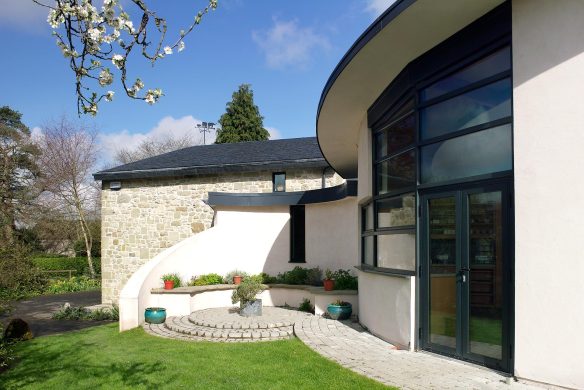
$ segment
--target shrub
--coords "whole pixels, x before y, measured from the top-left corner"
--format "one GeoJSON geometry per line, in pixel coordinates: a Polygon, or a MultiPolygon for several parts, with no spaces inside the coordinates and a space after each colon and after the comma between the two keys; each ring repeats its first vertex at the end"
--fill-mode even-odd
{"type": "Polygon", "coordinates": [[[114,305],[111,309],[103,308],[99,308],[92,311],[82,307],[76,307],[65,304],[61,309],[53,314],[52,318],[58,320],[87,320],[102,321],[111,320],[115,321],[119,320],[119,308],[114,305]]]}
{"type": "Polygon", "coordinates": [[[317,267],[310,269],[303,268],[299,266],[295,266],[292,270],[281,273],[276,278],[278,283],[288,284],[295,285],[311,285],[318,286],[322,284],[322,273],[321,269],[317,267]]]}
{"type": "Polygon", "coordinates": [[[358,277],[351,275],[350,271],[348,270],[339,269],[333,273],[333,279],[335,280],[334,289],[337,290],[358,290],[358,277]]]}
{"type": "Polygon", "coordinates": [[[174,288],[180,287],[181,285],[181,281],[180,276],[176,273],[170,273],[162,276],[161,278],[163,282],[166,281],[170,281],[170,280],[174,281],[174,288]]]}
{"type": "Polygon", "coordinates": [[[262,279],[262,283],[265,284],[271,284],[279,282],[277,278],[266,273],[262,272],[260,275],[262,279]]]}
{"type": "MultiPolygon", "coordinates": [[[[62,270],[71,269],[76,271],[75,276],[90,275],[86,257],[76,257],[72,258],[64,257],[37,257],[33,259],[33,263],[42,270],[62,270]]],[[[97,258],[92,258],[94,269],[98,275],[101,273],[101,260],[98,256],[97,258]]]]}
{"type": "Polygon", "coordinates": [[[14,351],[12,347],[12,343],[8,341],[3,338],[4,331],[1,321],[0,323],[0,372],[2,372],[4,368],[8,366],[10,362],[14,360],[15,356],[14,355],[14,351]]]}
{"type": "Polygon", "coordinates": [[[317,268],[308,269],[307,275],[306,277],[305,284],[315,286],[321,286],[322,284],[322,271],[319,267],[315,267],[317,268]]]}
{"type": "Polygon", "coordinates": [[[101,288],[101,279],[92,279],[86,276],[82,276],[80,277],[72,277],[68,279],[58,279],[52,280],[46,290],[47,293],[54,294],[58,294],[72,292],[87,291],[99,289],[101,288]]]}
{"type": "Polygon", "coordinates": [[[315,313],[315,309],[313,305],[311,303],[309,299],[306,298],[305,297],[299,306],[297,310],[314,314],[315,313]]]}
{"type": "Polygon", "coordinates": [[[243,271],[242,271],[235,269],[226,274],[224,279],[227,284],[233,284],[233,277],[237,275],[242,276],[243,279],[245,279],[249,277],[249,274],[243,271]]]}
{"type": "Polygon", "coordinates": [[[222,276],[215,273],[211,273],[209,274],[205,274],[201,275],[198,277],[193,277],[188,285],[193,286],[200,286],[211,285],[222,284],[223,282],[223,278],[222,276]]]}
{"type": "MultiPolygon", "coordinates": [[[[77,257],[86,257],[87,253],[84,239],[74,241],[73,248],[77,257]]],[[[101,243],[99,239],[93,238],[92,245],[91,253],[92,257],[101,257],[101,243]]]]}
{"type": "Polygon", "coordinates": [[[333,275],[334,275],[332,271],[331,270],[327,268],[325,271],[325,279],[327,280],[331,280],[333,279],[333,275]]]}
{"type": "Polygon", "coordinates": [[[29,257],[28,250],[21,244],[15,243],[9,246],[0,245],[0,301],[7,301],[20,299],[40,294],[43,292],[46,282],[40,272],[34,265],[29,257]]]}
{"type": "Polygon", "coordinates": [[[233,291],[232,298],[232,304],[239,302],[243,305],[248,302],[255,300],[257,295],[266,288],[262,283],[262,279],[261,275],[255,275],[244,278],[239,286],[233,291]]]}

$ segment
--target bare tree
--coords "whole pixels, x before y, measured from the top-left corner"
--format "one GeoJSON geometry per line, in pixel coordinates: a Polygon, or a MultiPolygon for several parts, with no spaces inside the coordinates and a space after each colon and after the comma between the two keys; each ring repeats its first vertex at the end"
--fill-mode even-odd
{"type": "Polygon", "coordinates": [[[60,208],[63,214],[77,219],[80,233],[85,243],[88,265],[91,277],[95,276],[91,251],[93,244],[93,239],[88,218],[88,213],[95,204],[95,198],[98,194],[95,189],[91,175],[96,163],[97,155],[97,145],[96,141],[97,131],[82,124],[75,124],[64,118],[42,127],[42,136],[39,142],[42,153],[40,159],[43,172],[42,187],[45,193],[56,200],[53,207],[60,208]]]}
{"type": "Polygon", "coordinates": [[[167,134],[162,136],[151,136],[145,139],[136,147],[132,149],[128,148],[121,148],[116,151],[114,158],[116,163],[124,164],[155,156],[191,146],[201,144],[200,139],[196,139],[192,134],[176,135],[167,134]]]}

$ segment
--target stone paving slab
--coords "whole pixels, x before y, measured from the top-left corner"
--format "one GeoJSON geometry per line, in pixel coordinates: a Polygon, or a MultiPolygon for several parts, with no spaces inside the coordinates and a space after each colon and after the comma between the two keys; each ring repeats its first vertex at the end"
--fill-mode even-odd
{"type": "Polygon", "coordinates": [[[283,308],[273,307],[262,307],[262,316],[254,317],[243,317],[239,315],[237,307],[224,307],[222,308],[214,308],[196,311],[188,317],[189,321],[196,325],[205,327],[221,329],[269,329],[293,326],[296,321],[312,316],[311,314],[283,308]]]}
{"type": "Polygon", "coordinates": [[[427,353],[398,350],[392,345],[370,334],[357,324],[347,321],[336,321],[316,316],[312,316],[296,323],[294,329],[296,336],[312,349],[321,354],[356,372],[386,384],[404,389],[530,389],[554,388],[517,382],[492,370],[455,360],[427,353]]]}

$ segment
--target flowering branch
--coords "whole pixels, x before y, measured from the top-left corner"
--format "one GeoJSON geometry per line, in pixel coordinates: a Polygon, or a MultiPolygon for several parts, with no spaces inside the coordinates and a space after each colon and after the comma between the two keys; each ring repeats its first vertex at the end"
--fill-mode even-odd
{"type": "Polygon", "coordinates": [[[158,88],[144,90],[145,85],[139,77],[133,83],[128,81],[127,68],[130,53],[137,47],[141,47],[140,54],[154,65],[155,62],[176,51],[181,52],[185,47],[184,39],[201,21],[204,15],[217,8],[218,0],[205,0],[209,3],[195,15],[193,22],[185,30],[181,30],[178,38],[169,45],[165,45],[167,26],[166,20],[160,17],[142,0],[131,0],[137,11],[143,15],[137,28],[118,0],[104,0],[100,11],[92,4],[94,0],[55,0],[54,3],[45,4],[40,0],[32,0],[36,3],[49,9],[47,21],[53,29],[52,33],[56,38],[56,42],[65,57],[69,59],[69,65],[75,74],[78,114],[96,115],[100,101],[112,101],[115,92],[110,90],[103,92],[87,85],[93,80],[95,87],[105,88],[114,82],[114,73],[118,72],[121,83],[127,96],[133,99],[143,100],[149,104],[155,104],[163,95],[162,90],[158,88]],[[157,34],[157,41],[153,45],[148,33],[157,34]]]}

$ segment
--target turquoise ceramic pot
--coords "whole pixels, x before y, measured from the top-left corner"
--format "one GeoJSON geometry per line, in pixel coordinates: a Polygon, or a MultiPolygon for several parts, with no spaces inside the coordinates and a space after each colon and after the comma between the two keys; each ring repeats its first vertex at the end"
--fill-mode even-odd
{"type": "Polygon", "coordinates": [[[166,316],[166,310],[165,308],[155,307],[145,308],[145,320],[147,323],[154,324],[161,324],[165,322],[166,316]]]}
{"type": "Polygon", "coordinates": [[[351,316],[352,312],[352,304],[342,305],[329,304],[327,308],[327,311],[330,317],[335,320],[343,320],[347,319],[351,316]]]}

